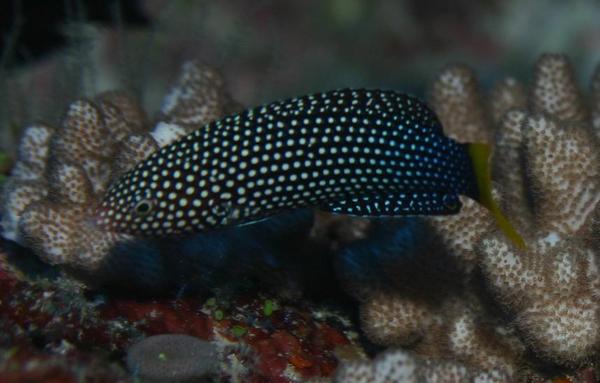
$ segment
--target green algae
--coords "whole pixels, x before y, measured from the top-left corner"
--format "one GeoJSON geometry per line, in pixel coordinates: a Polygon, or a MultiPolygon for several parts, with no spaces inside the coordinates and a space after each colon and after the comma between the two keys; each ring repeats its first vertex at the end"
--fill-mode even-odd
{"type": "Polygon", "coordinates": [[[244,327],[240,325],[236,325],[232,327],[232,334],[237,337],[241,337],[247,333],[247,329],[244,327]]]}
{"type": "Polygon", "coordinates": [[[264,301],[263,312],[265,316],[271,316],[274,310],[274,303],[272,300],[268,299],[264,301]]]}
{"type": "Polygon", "coordinates": [[[216,305],[216,298],[213,297],[206,300],[205,305],[208,307],[215,307],[216,305]]]}

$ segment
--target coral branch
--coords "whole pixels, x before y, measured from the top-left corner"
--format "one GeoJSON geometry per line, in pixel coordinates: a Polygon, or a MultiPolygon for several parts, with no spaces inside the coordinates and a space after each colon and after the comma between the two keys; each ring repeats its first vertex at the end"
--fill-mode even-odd
{"type": "MultiPolygon", "coordinates": [[[[594,74],[590,104],[585,100],[576,83],[572,67],[564,56],[549,54],[541,57],[536,64],[533,84],[527,90],[512,79],[500,82],[485,99],[472,72],[463,66],[446,68],[433,85],[432,103],[448,133],[461,141],[490,140],[495,145],[492,161],[494,182],[504,211],[527,241],[527,249],[519,249],[497,229],[488,212],[472,201],[463,200],[463,208],[457,216],[426,218],[427,222],[440,240],[445,254],[456,261],[461,274],[455,276],[461,289],[450,291],[445,272],[431,277],[430,294],[437,297],[437,301],[418,299],[403,289],[387,288],[385,295],[375,289],[361,297],[363,326],[370,339],[385,346],[403,347],[429,359],[430,365],[405,353],[385,354],[371,363],[361,362],[343,367],[337,377],[357,381],[396,376],[402,370],[407,381],[448,381],[431,372],[429,380],[425,380],[423,371],[436,371],[437,366],[448,366],[436,358],[449,358],[460,365],[460,381],[468,381],[478,374],[492,381],[520,380],[523,367],[530,363],[575,367],[583,365],[596,356],[600,345],[600,262],[600,153],[596,137],[600,119],[600,69],[594,74]]],[[[418,268],[405,273],[412,275],[422,273],[418,268]]]]}
{"type": "Polygon", "coordinates": [[[78,100],[70,104],[59,127],[54,129],[42,125],[30,127],[25,131],[19,147],[19,157],[12,175],[5,187],[2,214],[3,236],[32,249],[46,262],[65,266],[90,273],[99,270],[118,244],[132,240],[127,236],[102,231],[95,225],[92,214],[110,181],[156,150],[179,136],[225,113],[233,104],[223,88],[223,82],[213,70],[193,62],[185,63],[182,78],[166,99],[158,122],[151,132],[144,113],[138,103],[126,94],[115,92],[104,93],[91,100],[78,100]]]}

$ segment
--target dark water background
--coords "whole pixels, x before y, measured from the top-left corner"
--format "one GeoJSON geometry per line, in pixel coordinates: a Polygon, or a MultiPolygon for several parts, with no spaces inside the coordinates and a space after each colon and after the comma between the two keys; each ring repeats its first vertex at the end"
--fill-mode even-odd
{"type": "Polygon", "coordinates": [[[76,0],[52,1],[9,0],[1,2],[0,29],[2,34],[0,70],[0,148],[12,151],[19,128],[38,119],[53,123],[58,119],[68,101],[80,96],[90,96],[102,90],[125,88],[141,96],[149,112],[157,110],[166,88],[185,59],[195,58],[218,67],[224,74],[233,95],[245,105],[254,105],[280,98],[340,87],[373,87],[398,89],[424,95],[428,83],[446,63],[461,61],[473,65],[487,86],[507,72],[526,80],[532,63],[542,51],[566,52],[576,64],[580,76],[587,79],[600,55],[600,2],[592,0],[558,1],[503,1],[379,0],[203,1],[173,0],[106,1],[76,0]]]}

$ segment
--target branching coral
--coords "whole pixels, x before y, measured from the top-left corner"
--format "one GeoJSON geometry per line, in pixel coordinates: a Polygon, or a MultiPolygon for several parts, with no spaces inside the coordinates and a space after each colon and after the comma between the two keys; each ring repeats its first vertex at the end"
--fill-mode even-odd
{"type": "Polygon", "coordinates": [[[463,364],[447,360],[446,361],[434,360],[419,357],[402,350],[385,351],[372,362],[357,361],[344,364],[338,370],[335,378],[336,382],[358,383],[381,382],[392,382],[415,383],[427,382],[431,383],[450,382],[483,382],[488,383],[499,382],[506,382],[510,378],[499,372],[482,372],[474,371],[463,364]]]}
{"type": "Polygon", "coordinates": [[[3,236],[31,248],[46,262],[89,272],[99,269],[117,243],[128,241],[129,237],[99,230],[92,221],[91,214],[111,180],[158,148],[171,142],[183,134],[221,115],[235,106],[224,91],[223,82],[214,71],[196,63],[185,63],[180,81],[171,91],[153,128],[149,129],[146,116],[136,101],[124,94],[114,92],[102,94],[92,100],[78,100],[71,104],[57,130],[42,124],[26,128],[19,149],[19,157],[14,170],[4,189],[2,212],[3,236]]]}
{"type": "MultiPolygon", "coordinates": [[[[522,142],[521,146],[505,150],[520,150],[523,163],[523,177],[531,186],[529,191],[520,195],[507,193],[506,205],[518,206],[518,210],[530,212],[521,224],[529,245],[526,250],[518,250],[496,232],[485,235],[478,247],[482,269],[490,288],[509,312],[515,315],[515,325],[529,347],[541,356],[560,364],[577,364],[593,356],[600,342],[600,314],[598,262],[600,244],[591,231],[594,212],[600,209],[600,153],[592,132],[588,109],[573,79],[573,73],[567,60],[562,56],[546,55],[538,62],[535,79],[530,97],[530,109],[512,117],[522,119],[513,133],[522,142]]],[[[515,153],[512,162],[504,160],[500,167],[505,171],[520,165],[515,160],[520,155],[515,153]]],[[[501,184],[501,190],[510,190],[512,183],[501,184]]]]}
{"type": "MultiPolygon", "coordinates": [[[[450,135],[462,141],[483,140],[494,144],[493,167],[496,193],[505,211],[526,239],[527,249],[518,249],[497,228],[490,214],[474,202],[464,199],[461,214],[426,219],[442,245],[444,257],[450,259],[460,272],[453,276],[461,287],[449,295],[448,278],[439,278],[430,288],[438,291],[437,296],[446,296],[440,304],[428,296],[407,294],[403,288],[371,290],[361,297],[363,326],[373,341],[390,346],[402,346],[428,357],[445,357],[464,364],[471,371],[501,372],[508,379],[517,379],[516,373],[530,363],[556,364],[569,367],[578,366],[595,357],[600,341],[599,258],[598,213],[600,209],[600,156],[597,138],[599,97],[598,70],[593,79],[590,99],[586,100],[576,84],[570,63],[564,56],[547,54],[541,57],[536,65],[534,80],[528,89],[513,79],[502,81],[485,98],[470,70],[463,66],[447,68],[438,78],[432,89],[432,104],[450,135]]],[[[405,274],[397,275],[388,272],[385,277],[397,286],[405,274]]],[[[370,371],[378,371],[377,360],[370,371]]]]}
{"type": "Polygon", "coordinates": [[[194,62],[184,64],[181,76],[166,98],[162,108],[151,123],[138,104],[125,94],[114,92],[104,93],[91,100],[74,101],[68,108],[58,129],[41,124],[27,128],[23,134],[18,161],[3,190],[3,201],[0,207],[2,219],[2,236],[34,250],[40,258],[48,263],[61,266],[95,286],[107,285],[112,288],[161,293],[169,291],[186,292],[204,287],[213,287],[237,276],[259,280],[269,286],[283,280],[290,291],[298,291],[298,279],[307,278],[298,270],[307,270],[329,250],[317,241],[306,241],[312,224],[311,211],[292,212],[257,224],[215,232],[198,234],[182,240],[138,238],[102,231],[93,220],[93,213],[109,182],[154,151],[215,118],[239,109],[226,92],[223,81],[214,70],[194,62]],[[269,272],[285,269],[280,276],[269,272]]]}
{"type": "MultiPolygon", "coordinates": [[[[311,232],[309,214],[300,220],[275,219],[269,227],[258,224],[239,231],[211,233],[211,239],[199,235],[180,245],[176,277],[206,273],[193,254],[200,249],[210,253],[214,262],[229,259],[228,271],[235,268],[230,253],[273,253],[285,241],[285,251],[290,252],[289,237],[301,242],[310,237],[323,240],[338,253],[338,267],[344,283],[361,302],[361,319],[365,333],[376,343],[412,351],[385,354],[371,365],[364,362],[347,365],[339,372],[338,381],[362,381],[376,377],[403,376],[407,379],[504,381],[518,378],[524,367],[537,363],[574,367],[594,358],[600,342],[600,283],[598,259],[600,216],[600,158],[597,139],[600,123],[600,68],[594,76],[589,102],[578,89],[569,62],[560,55],[544,55],[537,64],[534,81],[528,89],[512,78],[501,82],[487,95],[480,88],[473,72],[465,66],[449,67],[439,76],[431,90],[431,102],[449,135],[461,141],[484,141],[494,145],[493,167],[497,198],[528,244],[526,249],[516,248],[497,228],[492,216],[478,204],[465,198],[459,215],[419,219],[366,221],[319,214],[311,232]]],[[[135,244],[146,257],[135,273],[155,282],[167,273],[157,252],[173,250],[167,245],[100,231],[91,220],[91,214],[110,181],[147,155],[202,124],[239,108],[224,91],[222,81],[214,72],[195,63],[187,63],[179,82],[173,89],[152,124],[133,100],[120,93],[107,93],[90,100],[79,100],[70,105],[58,129],[41,124],[26,129],[20,146],[17,164],[5,187],[2,209],[3,236],[33,249],[44,261],[91,274],[101,269],[113,270],[135,260],[110,256],[123,245],[135,244]]]]}

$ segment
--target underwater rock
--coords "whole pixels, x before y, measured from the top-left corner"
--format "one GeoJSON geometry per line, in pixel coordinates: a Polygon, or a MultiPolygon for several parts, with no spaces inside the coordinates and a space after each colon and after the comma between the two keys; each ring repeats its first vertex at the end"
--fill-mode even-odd
{"type": "MultiPolygon", "coordinates": [[[[96,371],[99,376],[126,376],[120,368],[110,368],[109,358],[122,355],[142,338],[153,339],[155,335],[168,336],[167,342],[176,341],[183,335],[209,343],[218,350],[213,354],[215,366],[214,375],[223,381],[303,381],[333,375],[341,350],[354,350],[361,352],[355,327],[347,317],[323,307],[304,302],[280,300],[278,296],[263,296],[254,289],[246,289],[236,295],[226,294],[210,297],[163,298],[150,300],[124,298],[90,294],[83,285],[67,278],[31,282],[17,279],[11,271],[0,269],[0,325],[3,330],[0,334],[0,381],[7,376],[28,377],[50,377],[52,371],[62,371],[70,377],[78,371],[84,375],[96,371]]],[[[176,366],[172,373],[182,370],[176,366]]],[[[145,346],[137,350],[148,351],[145,346]]]]}
{"type": "MultiPolygon", "coordinates": [[[[567,57],[547,53],[537,61],[533,83],[527,88],[513,79],[503,80],[487,95],[480,90],[473,73],[464,66],[447,68],[438,78],[431,93],[434,108],[450,134],[461,141],[489,138],[495,147],[492,163],[496,193],[506,214],[524,237],[527,245],[525,249],[518,248],[498,230],[490,214],[477,204],[464,198],[461,213],[454,216],[424,218],[433,231],[430,240],[439,242],[439,252],[423,254],[438,257],[438,269],[423,271],[421,265],[390,261],[392,255],[385,255],[388,265],[380,275],[380,288],[366,288],[362,282],[355,282],[350,291],[360,290],[362,325],[370,339],[379,344],[411,350],[426,358],[451,360],[464,366],[473,373],[501,374],[504,380],[519,380],[536,373],[529,371],[533,365],[569,369],[585,366],[596,356],[600,343],[599,258],[598,212],[600,208],[600,147],[595,135],[597,131],[598,89],[597,71],[593,80],[590,100],[586,99],[575,82],[572,68],[567,57]],[[428,276],[430,294],[417,294],[401,285],[414,283],[416,272],[428,276]],[[399,263],[413,270],[397,273],[399,263]],[[454,269],[446,267],[448,260],[454,269]]],[[[376,360],[367,365],[355,366],[357,376],[363,371],[373,374],[380,362],[376,360]]],[[[394,248],[384,246],[372,255],[381,258],[380,253],[393,252],[394,248]]],[[[354,368],[347,365],[344,375],[354,368]]]]}
{"type": "Polygon", "coordinates": [[[192,336],[176,334],[164,334],[147,337],[128,348],[126,361],[129,371],[145,381],[168,382],[176,382],[197,381],[213,373],[217,365],[216,348],[211,343],[192,336]]]}
{"type": "MultiPolygon", "coordinates": [[[[33,347],[26,348],[20,346],[7,349],[0,348],[0,378],[3,383],[36,382],[49,382],[72,383],[84,381],[111,382],[129,382],[129,376],[125,370],[97,356],[87,354],[83,352],[78,355],[65,356],[60,354],[50,355],[33,347]]],[[[68,350],[70,346],[66,341],[63,345],[63,350],[68,350]]]]}

